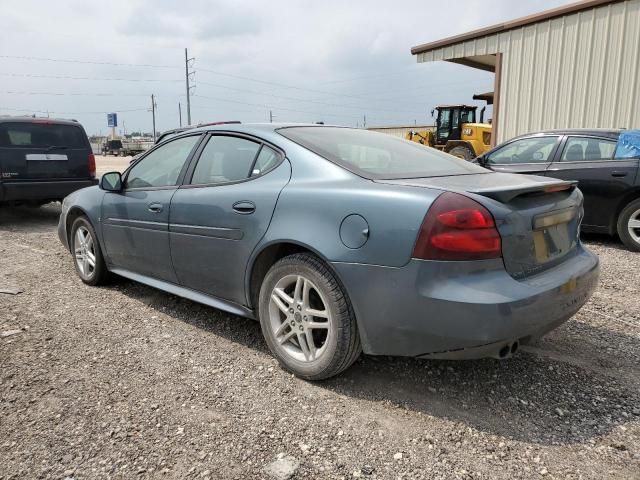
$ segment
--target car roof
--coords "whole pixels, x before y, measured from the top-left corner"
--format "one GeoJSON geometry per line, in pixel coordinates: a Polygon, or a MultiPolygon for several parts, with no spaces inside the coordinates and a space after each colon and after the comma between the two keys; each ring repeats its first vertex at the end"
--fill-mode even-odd
{"type": "Polygon", "coordinates": [[[0,116],[0,123],[44,123],[59,124],[79,126],[81,125],[78,121],[71,119],[46,118],[42,117],[20,116],[0,116]]]}
{"type": "Polygon", "coordinates": [[[319,128],[328,127],[352,128],[338,125],[334,125],[311,123],[292,123],[232,123],[213,125],[206,125],[198,127],[194,127],[189,131],[215,131],[219,130],[226,131],[236,131],[241,132],[245,131],[266,132],[274,132],[282,128],[299,127],[315,127],[319,128]]]}
{"type": "Polygon", "coordinates": [[[539,135],[578,135],[585,136],[604,137],[617,138],[624,129],[589,128],[568,128],[566,129],[551,129],[528,133],[514,138],[524,138],[539,135]]]}

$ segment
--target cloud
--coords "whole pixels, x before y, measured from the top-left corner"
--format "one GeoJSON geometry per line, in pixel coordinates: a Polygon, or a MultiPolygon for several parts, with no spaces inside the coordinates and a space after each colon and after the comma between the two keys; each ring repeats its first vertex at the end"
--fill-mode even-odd
{"type": "Polygon", "coordinates": [[[279,121],[325,121],[354,125],[366,115],[368,123],[384,124],[431,121],[429,112],[436,103],[468,101],[473,93],[492,89],[493,75],[457,65],[442,63],[417,65],[409,50],[412,46],[556,6],[571,0],[543,0],[534,4],[507,0],[460,0],[446,4],[417,4],[413,1],[276,0],[259,2],[248,0],[112,0],[107,4],[74,0],[51,2],[22,0],[0,15],[0,54],[80,60],[109,63],[160,65],[151,67],[54,62],[0,58],[0,114],[34,111],[72,112],[90,132],[107,131],[104,113],[80,113],[138,109],[119,115],[129,130],[150,129],[151,115],[146,110],[154,93],[158,103],[158,127],[163,130],[178,125],[178,103],[185,104],[184,67],[184,47],[195,57],[195,95],[192,101],[192,121],[230,119],[265,121],[271,109],[279,121]],[[87,78],[92,80],[53,79],[19,76],[30,74],[87,78]],[[66,95],[27,95],[6,93],[12,91],[62,93],[66,95]]]}

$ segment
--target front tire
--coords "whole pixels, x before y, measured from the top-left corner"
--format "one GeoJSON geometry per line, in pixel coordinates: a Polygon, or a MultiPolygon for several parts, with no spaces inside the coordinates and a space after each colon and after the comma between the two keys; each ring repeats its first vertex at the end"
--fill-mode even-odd
{"type": "Polygon", "coordinates": [[[617,231],[620,238],[627,248],[632,251],[640,252],[640,199],[636,199],[628,204],[620,213],[617,224],[617,231]]]}
{"type": "Polygon", "coordinates": [[[109,276],[95,231],[88,219],[84,216],[80,216],[72,224],[70,239],[70,245],[76,271],[81,280],[86,284],[93,286],[104,284],[109,276]]]}
{"type": "Polygon", "coordinates": [[[448,153],[459,158],[469,161],[474,160],[475,156],[474,152],[469,148],[465,146],[458,146],[451,149],[448,153]]]}
{"type": "Polygon", "coordinates": [[[337,375],[352,365],[361,353],[361,346],[354,314],[347,296],[333,274],[323,262],[313,255],[304,253],[287,256],[274,264],[268,272],[261,286],[259,300],[259,317],[263,334],[269,348],[282,367],[301,378],[309,380],[321,380],[337,375]]]}

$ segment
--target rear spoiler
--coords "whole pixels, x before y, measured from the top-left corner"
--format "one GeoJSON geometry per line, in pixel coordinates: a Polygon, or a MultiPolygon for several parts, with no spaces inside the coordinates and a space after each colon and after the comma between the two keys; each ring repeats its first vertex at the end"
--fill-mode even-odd
{"type": "Polygon", "coordinates": [[[489,188],[467,189],[468,192],[494,199],[503,203],[507,203],[520,196],[530,194],[536,194],[551,193],[563,191],[571,192],[578,186],[578,181],[566,181],[558,180],[553,182],[547,182],[536,185],[530,185],[519,187],[510,187],[506,186],[501,188],[489,188]]]}

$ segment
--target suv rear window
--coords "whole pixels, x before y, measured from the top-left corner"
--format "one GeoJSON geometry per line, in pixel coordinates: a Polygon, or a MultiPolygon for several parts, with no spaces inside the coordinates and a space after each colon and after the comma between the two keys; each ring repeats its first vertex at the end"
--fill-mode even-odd
{"type": "Polygon", "coordinates": [[[17,122],[15,123],[0,123],[0,147],[20,147],[47,148],[53,146],[62,146],[70,148],[83,148],[88,147],[86,135],[81,127],[72,125],[49,123],[35,123],[17,122]]]}
{"type": "Polygon", "coordinates": [[[363,177],[373,179],[391,179],[429,177],[481,173],[488,173],[488,171],[469,162],[417,143],[380,133],[343,127],[287,127],[277,130],[281,135],[325,158],[363,177]]]}

